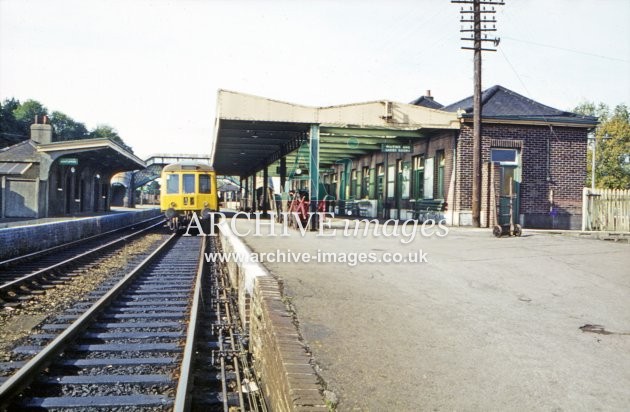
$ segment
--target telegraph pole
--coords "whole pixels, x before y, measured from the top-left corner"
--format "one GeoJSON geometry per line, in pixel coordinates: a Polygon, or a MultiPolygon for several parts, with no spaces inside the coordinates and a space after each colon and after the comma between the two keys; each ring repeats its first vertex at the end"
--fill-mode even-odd
{"type": "Polygon", "coordinates": [[[462,37],[461,40],[474,42],[472,47],[463,46],[462,49],[473,50],[474,54],[474,82],[473,105],[473,165],[472,200],[472,221],[474,227],[480,227],[481,197],[481,176],[482,172],[481,163],[482,155],[481,150],[482,146],[481,131],[482,107],[481,103],[482,77],[481,51],[495,51],[501,39],[494,37],[488,38],[488,32],[496,32],[495,6],[504,4],[502,0],[451,0],[451,3],[457,3],[462,4],[460,11],[461,17],[460,21],[461,25],[460,33],[471,33],[466,37],[462,37]],[[484,42],[493,42],[489,47],[483,47],[484,42]]]}

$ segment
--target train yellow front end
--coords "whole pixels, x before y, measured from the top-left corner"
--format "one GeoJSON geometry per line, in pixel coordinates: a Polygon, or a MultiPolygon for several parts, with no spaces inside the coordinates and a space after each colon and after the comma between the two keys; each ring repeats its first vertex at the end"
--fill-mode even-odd
{"type": "Polygon", "coordinates": [[[212,167],[201,163],[181,162],[165,166],[162,172],[161,192],[160,199],[161,209],[165,214],[172,228],[176,228],[189,222],[194,212],[201,218],[206,218],[213,212],[218,211],[219,207],[216,174],[212,167]]]}

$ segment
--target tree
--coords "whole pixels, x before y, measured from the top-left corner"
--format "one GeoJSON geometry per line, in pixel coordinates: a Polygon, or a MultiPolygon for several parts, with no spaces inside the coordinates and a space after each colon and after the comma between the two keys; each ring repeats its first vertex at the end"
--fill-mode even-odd
{"type": "Polygon", "coordinates": [[[147,189],[150,194],[159,194],[160,188],[160,184],[156,181],[158,180],[154,180],[152,181],[146,185],[147,189]]]}
{"type": "MultiPolygon", "coordinates": [[[[596,105],[591,102],[585,102],[576,107],[574,112],[585,115],[598,116],[600,123],[595,132],[595,137],[597,141],[596,160],[596,185],[601,188],[620,189],[630,189],[630,166],[626,163],[630,154],[630,113],[626,104],[619,104],[611,112],[608,106],[602,103],[596,105]]],[[[592,150],[588,154],[588,183],[591,179],[592,150]]]]}
{"type": "Polygon", "coordinates": [[[121,146],[131,153],[134,153],[131,147],[125,144],[121,137],[120,137],[115,129],[108,125],[100,124],[95,129],[90,132],[89,137],[92,138],[108,138],[121,146]]]}
{"type": "Polygon", "coordinates": [[[23,127],[15,118],[13,112],[20,106],[20,102],[13,98],[9,99],[5,99],[4,102],[0,103],[0,141],[4,141],[7,144],[13,144],[23,140],[28,139],[29,135],[24,133],[23,127]]]}
{"type": "Polygon", "coordinates": [[[55,135],[55,140],[60,141],[71,140],[75,140],[87,138],[89,134],[87,129],[83,123],[77,122],[75,120],[63,113],[55,110],[51,115],[51,123],[54,129],[55,135]]]}
{"type": "Polygon", "coordinates": [[[30,127],[34,122],[36,116],[41,117],[48,114],[47,108],[37,101],[29,99],[24,102],[17,107],[13,111],[13,115],[15,119],[20,125],[21,129],[25,134],[26,136],[30,137],[30,127]]]}
{"type": "MultiPolygon", "coordinates": [[[[48,115],[48,109],[36,100],[30,99],[21,104],[16,98],[10,98],[0,104],[0,148],[17,143],[30,137],[30,128],[37,115],[41,119],[44,115],[48,115]]],[[[108,138],[115,142],[131,153],[133,152],[130,146],[126,145],[115,129],[108,125],[99,125],[89,132],[84,124],[76,121],[69,116],[59,111],[53,111],[50,116],[50,122],[53,127],[55,141],[75,140],[93,138],[108,138]]]]}

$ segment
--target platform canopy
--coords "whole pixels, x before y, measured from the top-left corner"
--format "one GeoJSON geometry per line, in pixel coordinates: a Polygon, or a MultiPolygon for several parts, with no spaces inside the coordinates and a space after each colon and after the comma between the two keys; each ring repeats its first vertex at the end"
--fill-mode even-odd
{"type": "Polygon", "coordinates": [[[82,164],[100,165],[113,173],[130,170],[143,169],[145,166],[145,162],[111,140],[106,138],[90,139],[56,142],[45,144],[37,145],[37,152],[49,154],[53,160],[64,157],[75,158],[82,164]]]}
{"type": "Polygon", "coordinates": [[[320,167],[326,167],[338,162],[382,150],[382,144],[411,144],[437,130],[460,129],[457,114],[413,105],[384,100],[327,107],[314,107],[299,105],[231,91],[218,90],[217,111],[211,154],[212,164],[220,175],[250,176],[284,157],[287,164],[296,163],[302,146],[308,144],[311,126],[316,126],[319,133],[318,150],[320,167]]]}

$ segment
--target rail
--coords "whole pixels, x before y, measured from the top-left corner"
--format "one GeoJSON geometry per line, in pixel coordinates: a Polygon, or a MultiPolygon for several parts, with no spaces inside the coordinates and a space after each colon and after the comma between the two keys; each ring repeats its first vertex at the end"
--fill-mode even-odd
{"type": "MultiPolygon", "coordinates": [[[[162,225],[163,221],[160,221],[140,230],[89,250],[54,264],[37,270],[24,276],[9,281],[0,285],[0,296],[6,296],[6,294],[17,289],[61,268],[78,261],[86,257],[89,257],[122,243],[158,226],[162,225]]],[[[68,247],[68,243],[65,247],[68,247]]]]}
{"type": "Polygon", "coordinates": [[[54,359],[58,355],[65,349],[67,345],[83,331],[92,319],[108,306],[111,301],[122,292],[129,283],[172,242],[176,235],[172,235],[117,284],[114,288],[109,291],[76,320],[72,324],[7,380],[0,388],[0,408],[6,408],[14,397],[18,394],[36,378],[54,359]]]}

